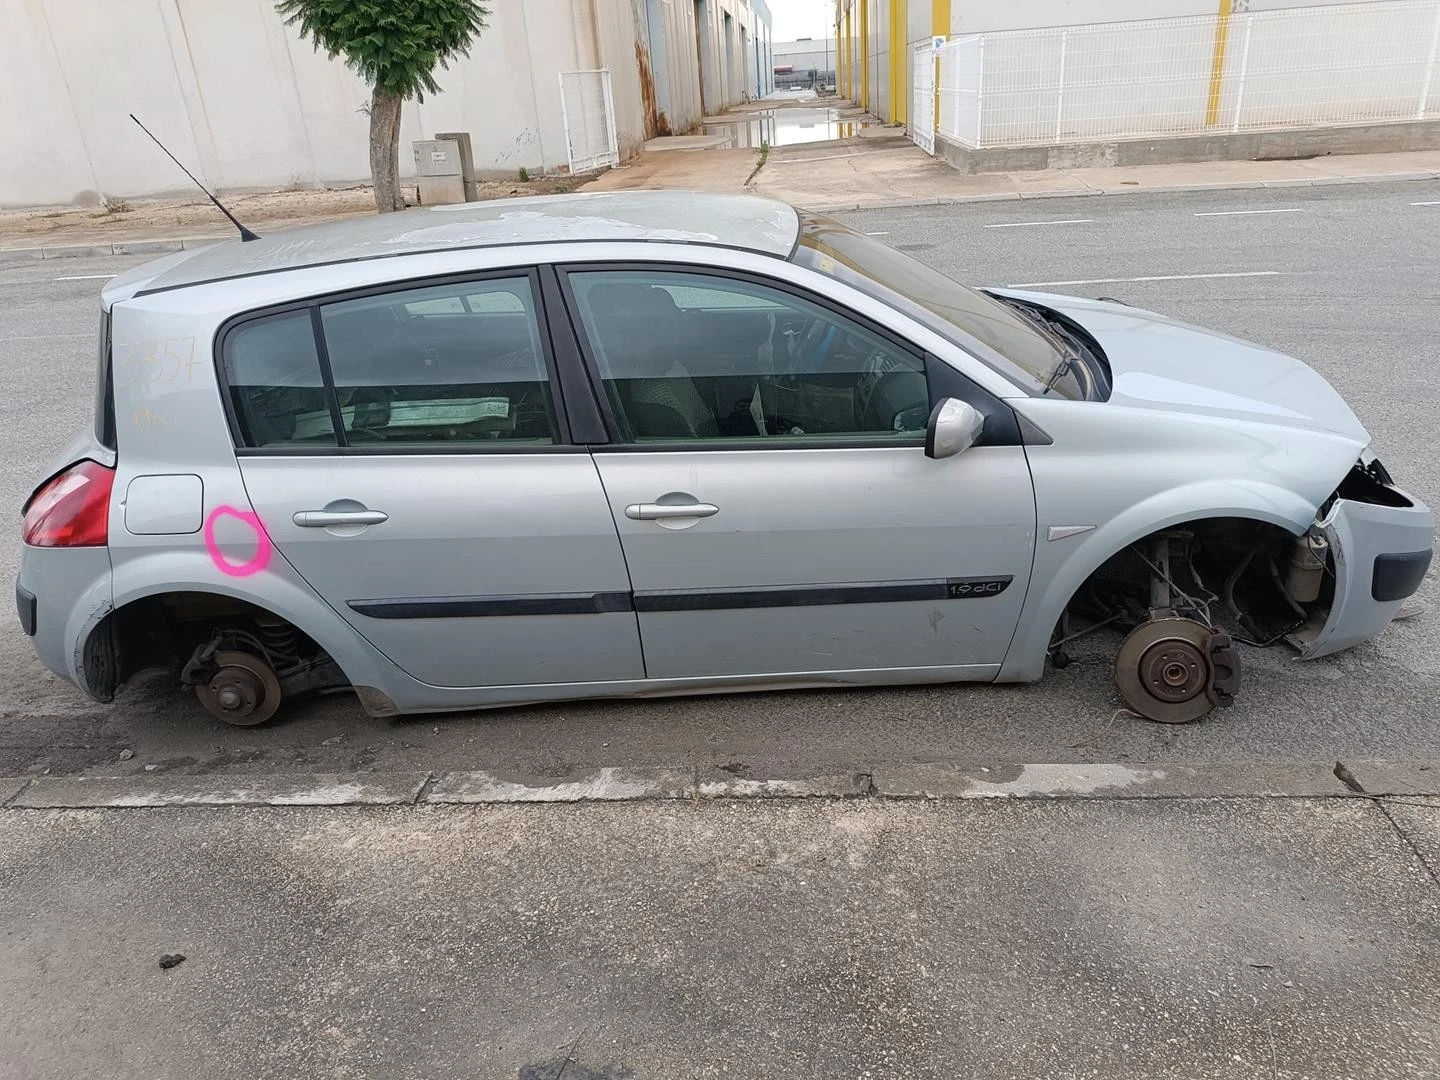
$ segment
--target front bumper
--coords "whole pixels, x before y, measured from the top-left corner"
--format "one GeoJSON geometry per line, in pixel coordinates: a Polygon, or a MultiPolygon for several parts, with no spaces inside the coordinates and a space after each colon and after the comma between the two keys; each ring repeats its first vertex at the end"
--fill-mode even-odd
{"type": "Polygon", "coordinates": [[[1376,482],[1371,493],[1360,498],[1337,497],[1311,530],[1326,537],[1333,559],[1334,594],[1323,625],[1311,624],[1292,638],[1306,660],[1332,654],[1375,637],[1390,623],[1406,599],[1418,589],[1431,563],[1435,519],[1428,508],[1391,484],[1376,482]]]}

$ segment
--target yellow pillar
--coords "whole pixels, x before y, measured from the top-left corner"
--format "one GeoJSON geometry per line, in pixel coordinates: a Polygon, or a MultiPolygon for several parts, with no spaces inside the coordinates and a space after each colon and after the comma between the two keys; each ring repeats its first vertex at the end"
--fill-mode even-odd
{"type": "Polygon", "coordinates": [[[860,15],[859,22],[859,55],[860,79],[859,83],[861,107],[868,110],[870,106],[869,65],[870,9],[869,0],[859,0],[860,15]]]}
{"type": "Polygon", "coordinates": [[[1220,0],[1212,56],[1212,67],[1206,113],[1206,126],[1214,126],[1218,119],[1227,43],[1232,4],[1232,0],[1220,0]]]}
{"type": "Polygon", "coordinates": [[[904,124],[907,120],[909,85],[908,73],[909,45],[907,39],[907,0],[890,0],[889,50],[890,62],[890,88],[891,114],[889,119],[892,123],[904,124]]]}
{"type": "Polygon", "coordinates": [[[845,96],[853,101],[860,101],[860,89],[855,83],[855,9],[852,5],[845,13],[845,96]]]}
{"type": "Polygon", "coordinates": [[[951,31],[951,0],[932,0],[932,18],[931,32],[933,36],[943,36],[948,37],[951,31]]]}

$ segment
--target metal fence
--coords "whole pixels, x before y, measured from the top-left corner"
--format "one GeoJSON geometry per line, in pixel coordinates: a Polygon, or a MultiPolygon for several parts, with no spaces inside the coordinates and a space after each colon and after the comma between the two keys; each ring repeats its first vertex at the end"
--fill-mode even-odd
{"type": "Polygon", "coordinates": [[[619,157],[610,72],[608,68],[560,73],[561,100],[570,169],[571,173],[581,173],[619,164],[619,157]]]}
{"type": "Polygon", "coordinates": [[[834,88],[836,79],[834,71],[815,69],[784,73],[775,73],[773,77],[775,90],[782,91],[801,89],[817,89],[834,88]]]}
{"type": "Polygon", "coordinates": [[[912,92],[910,104],[910,138],[928,153],[935,154],[934,137],[936,125],[935,106],[936,89],[935,84],[936,56],[932,44],[926,43],[913,49],[912,58],[912,92]]]}
{"type": "Polygon", "coordinates": [[[1385,0],[1381,2],[992,33],[959,38],[941,47],[938,132],[946,138],[972,148],[1440,118],[1440,0],[1385,0]]]}

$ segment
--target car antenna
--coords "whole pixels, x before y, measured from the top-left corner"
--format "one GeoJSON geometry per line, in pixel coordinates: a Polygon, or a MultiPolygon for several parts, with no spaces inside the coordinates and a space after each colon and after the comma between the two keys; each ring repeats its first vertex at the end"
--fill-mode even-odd
{"type": "Polygon", "coordinates": [[[237,228],[242,242],[256,241],[260,237],[245,226],[181,163],[132,112],[130,117],[155,143],[237,228]]]}

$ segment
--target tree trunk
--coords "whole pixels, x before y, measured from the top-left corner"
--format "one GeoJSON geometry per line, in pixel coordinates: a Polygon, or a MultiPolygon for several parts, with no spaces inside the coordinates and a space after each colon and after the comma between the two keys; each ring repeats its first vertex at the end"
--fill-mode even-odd
{"type": "Polygon", "coordinates": [[[377,209],[381,213],[406,209],[399,181],[398,148],[403,97],[377,86],[373,92],[370,113],[370,165],[377,209]]]}

